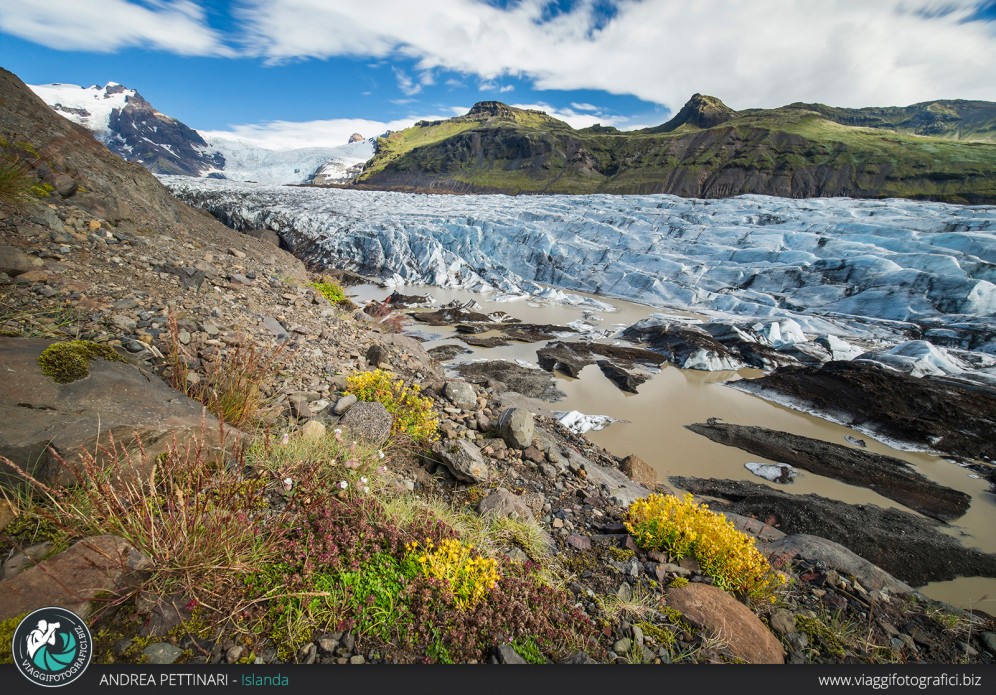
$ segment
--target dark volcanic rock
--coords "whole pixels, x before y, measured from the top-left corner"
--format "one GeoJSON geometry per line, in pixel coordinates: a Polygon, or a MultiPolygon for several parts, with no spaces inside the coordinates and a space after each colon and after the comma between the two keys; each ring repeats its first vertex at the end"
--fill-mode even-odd
{"type": "Polygon", "coordinates": [[[596,343],[568,342],[553,342],[537,351],[539,365],[548,371],[561,371],[569,376],[577,378],[584,367],[596,363],[598,356],[606,358],[617,366],[631,368],[637,364],[657,366],[666,361],[661,355],[653,351],[640,348],[623,347],[596,343]]]}
{"type": "Polygon", "coordinates": [[[804,404],[840,422],[886,437],[914,443],[924,447],[972,458],[996,459],[996,393],[991,389],[928,376],[917,378],[896,373],[866,362],[829,362],[821,368],[812,367],[780,369],[760,379],[737,382],[735,388],[794,405],[804,404]]]}
{"type": "Polygon", "coordinates": [[[553,379],[544,371],[523,367],[515,363],[506,361],[469,362],[458,366],[456,370],[463,378],[472,383],[481,384],[491,381],[500,381],[507,385],[508,389],[532,398],[538,398],[551,402],[556,401],[566,396],[557,387],[553,379]]]}
{"type": "Polygon", "coordinates": [[[437,361],[442,362],[450,360],[461,354],[466,354],[472,351],[459,345],[442,345],[437,347],[432,348],[427,351],[431,358],[437,361]]]}
{"type": "Polygon", "coordinates": [[[632,393],[637,393],[637,387],[646,381],[650,375],[629,372],[607,360],[598,360],[597,364],[605,376],[619,387],[621,390],[632,393]]]}
{"type": "Polygon", "coordinates": [[[505,346],[509,344],[507,340],[501,336],[493,336],[485,337],[469,335],[462,335],[458,338],[467,344],[475,347],[490,348],[505,346]]]}
{"type": "MultiPolygon", "coordinates": [[[[411,314],[416,321],[435,326],[444,326],[462,323],[484,323],[489,324],[496,323],[491,316],[462,307],[443,307],[433,312],[415,312],[411,314]]],[[[509,323],[518,322],[513,319],[509,323]]]]}
{"type": "Polygon", "coordinates": [[[813,535],[835,541],[898,578],[914,586],[966,576],[996,577],[996,556],[963,547],[954,539],[938,531],[939,523],[908,512],[869,505],[852,505],[811,494],[794,495],[776,491],[764,485],[742,481],[707,479],[674,476],[669,479],[676,486],[695,494],[726,500],[727,504],[712,504],[715,511],[729,509],[738,514],[773,521],[784,533],[813,535]]]}
{"type": "Polygon", "coordinates": [[[687,428],[716,442],[735,447],[770,460],[782,462],[853,485],[869,488],[914,510],[941,521],[950,521],[963,515],[970,506],[970,497],[966,494],[935,483],[913,469],[911,465],[902,460],[840,445],[763,428],[720,423],[690,424],[687,428]]]}

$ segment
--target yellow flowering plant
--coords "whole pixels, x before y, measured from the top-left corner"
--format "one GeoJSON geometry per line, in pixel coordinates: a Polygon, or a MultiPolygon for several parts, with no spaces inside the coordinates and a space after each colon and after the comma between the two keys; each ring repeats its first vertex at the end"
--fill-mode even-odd
{"type": "Polygon", "coordinates": [[[424,548],[416,543],[409,544],[408,548],[409,552],[424,575],[445,582],[453,593],[457,607],[463,610],[473,607],[498,585],[500,578],[497,561],[473,554],[473,546],[464,544],[457,539],[444,539],[437,545],[431,540],[427,539],[424,548]]]}
{"type": "Polygon", "coordinates": [[[347,378],[347,393],[355,395],[359,400],[382,403],[394,419],[393,430],[407,434],[417,441],[427,442],[435,440],[438,436],[438,419],[433,412],[431,399],[420,395],[420,388],[417,384],[408,385],[401,379],[395,379],[393,374],[384,370],[376,369],[372,371],[360,372],[347,378]]]}
{"type": "Polygon", "coordinates": [[[774,599],[773,592],[786,582],[784,576],[773,570],[768,560],[757,548],[753,539],[740,531],[722,515],[711,511],[706,504],[695,504],[690,493],[682,497],[655,494],[632,502],[627,512],[625,526],[636,542],[642,549],[663,551],[676,558],[691,556],[697,560],[703,572],[714,579],[717,587],[755,599],[774,599]]]}

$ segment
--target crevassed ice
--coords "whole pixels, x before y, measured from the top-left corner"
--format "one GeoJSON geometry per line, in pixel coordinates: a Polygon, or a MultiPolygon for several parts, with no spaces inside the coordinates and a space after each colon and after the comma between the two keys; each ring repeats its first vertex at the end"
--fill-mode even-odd
{"type": "Polygon", "coordinates": [[[401,281],[515,294],[550,292],[545,286],[603,294],[655,305],[740,316],[761,321],[791,319],[799,325],[780,323],[780,341],[797,341],[799,331],[863,335],[868,322],[964,322],[990,329],[996,324],[996,206],[962,206],[901,200],[785,199],[751,195],[719,200],[686,199],[665,195],[619,196],[463,196],[259,186],[172,176],[164,181],[181,199],[214,212],[239,227],[278,229],[299,254],[316,261],[401,281]]]}

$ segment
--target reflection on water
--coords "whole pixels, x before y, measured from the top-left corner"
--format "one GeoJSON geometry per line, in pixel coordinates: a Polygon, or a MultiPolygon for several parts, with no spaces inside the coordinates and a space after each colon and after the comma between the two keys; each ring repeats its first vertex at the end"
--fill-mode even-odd
{"type": "MultiPolygon", "coordinates": [[[[730,423],[760,426],[845,445],[845,435],[851,434],[865,440],[868,450],[908,461],[931,480],[971,495],[973,504],[967,514],[944,531],[961,542],[987,552],[996,552],[996,502],[986,482],[968,477],[970,471],[930,454],[898,451],[866,435],[816,417],[794,411],[723,385],[730,380],[760,376],[761,371],[705,372],[665,366],[633,394],[621,391],[592,364],[576,380],[557,374],[559,388],[567,395],[551,408],[611,416],[621,422],[586,436],[617,456],[635,453],[655,467],[662,482],[674,475],[747,480],[768,485],[744,469],[744,463],[767,460],[715,442],[687,430],[684,426],[714,417],[730,423]]],[[[501,303],[486,295],[433,287],[399,287],[404,294],[428,294],[443,302],[477,300],[485,313],[500,310],[528,323],[563,325],[582,318],[601,328],[624,327],[643,319],[655,309],[624,301],[610,300],[616,312],[594,312],[578,307],[521,300],[501,303]]],[[[454,343],[473,352],[458,356],[452,363],[482,359],[519,361],[536,364],[538,343],[517,343],[495,348],[473,348],[456,339],[453,327],[432,327],[414,323],[410,332],[429,339],[425,348],[454,343]]],[[[771,486],[795,494],[813,493],[849,503],[903,508],[895,502],[865,488],[855,487],[801,470],[793,485],[771,486]]],[[[927,595],[962,607],[979,606],[985,595],[996,597],[996,579],[963,578],[948,582],[935,583],[921,589],[927,595]]],[[[350,288],[358,302],[384,298],[391,291],[368,285],[350,288]]],[[[667,311],[684,317],[692,314],[667,311]]]]}

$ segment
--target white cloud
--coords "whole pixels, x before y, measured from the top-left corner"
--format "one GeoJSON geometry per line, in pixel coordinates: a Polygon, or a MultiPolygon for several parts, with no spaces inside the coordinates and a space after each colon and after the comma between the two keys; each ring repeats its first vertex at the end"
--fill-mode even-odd
{"type": "Polygon", "coordinates": [[[611,116],[603,113],[580,113],[571,108],[558,108],[543,102],[527,104],[512,104],[516,108],[542,111],[553,117],[563,121],[575,128],[584,128],[598,124],[617,127],[621,129],[629,129],[633,127],[628,124],[628,118],[611,116]]]}
{"type": "Polygon", "coordinates": [[[355,119],[347,118],[296,122],[286,121],[273,121],[255,124],[230,125],[226,130],[202,130],[198,131],[207,139],[221,138],[240,141],[268,149],[281,150],[315,147],[332,147],[345,144],[352,133],[359,133],[367,138],[381,135],[388,130],[401,130],[409,127],[419,120],[439,120],[468,112],[466,107],[453,107],[452,112],[444,115],[412,116],[387,122],[368,119],[355,119]]]}
{"type": "Polygon", "coordinates": [[[168,51],[183,55],[208,55],[231,56],[235,53],[223,44],[220,35],[207,25],[203,8],[190,0],[150,0],[143,5],[125,0],[45,0],[41,2],[7,2],[0,5],[0,30],[57,50],[81,50],[97,52],[113,52],[123,48],[135,46],[168,51]]]}
{"type": "Polygon", "coordinates": [[[586,103],[571,102],[570,106],[577,111],[583,111],[594,112],[599,111],[599,107],[586,103]]]}
{"type": "Polygon", "coordinates": [[[419,70],[445,69],[476,76],[485,83],[513,73],[533,80],[537,89],[598,89],[637,96],[675,109],[696,91],[719,96],[735,108],[781,105],[793,101],[821,101],[842,106],[907,104],[915,101],[947,97],[996,99],[996,81],[992,77],[996,48],[992,24],[963,21],[977,8],[976,0],[766,0],[641,0],[616,0],[617,15],[598,29],[594,0],[580,0],[571,11],[543,20],[544,0],[522,0],[505,10],[476,0],[434,0],[430,4],[391,0],[242,0],[241,13],[247,32],[245,44],[269,60],[346,55],[415,59],[419,70]],[[951,11],[936,13],[940,4],[951,11]]]}
{"type": "Polygon", "coordinates": [[[394,67],[393,72],[394,72],[398,87],[403,93],[409,96],[414,96],[422,91],[422,85],[417,83],[407,74],[403,71],[394,67]]]}

